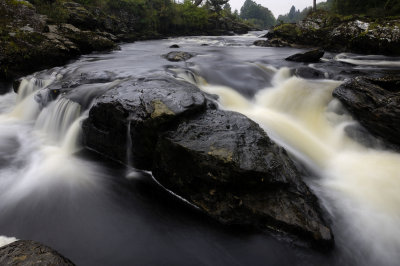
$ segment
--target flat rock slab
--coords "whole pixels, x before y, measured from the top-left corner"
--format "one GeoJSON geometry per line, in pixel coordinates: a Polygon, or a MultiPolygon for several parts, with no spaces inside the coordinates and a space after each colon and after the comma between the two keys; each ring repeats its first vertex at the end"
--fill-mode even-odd
{"type": "Polygon", "coordinates": [[[350,113],[354,115],[357,120],[367,129],[372,133],[393,144],[400,146],[400,76],[387,76],[382,78],[356,77],[343,84],[334,90],[333,96],[339,99],[350,113]]]}
{"type": "Polygon", "coordinates": [[[265,229],[273,228],[279,231],[288,232],[304,239],[309,240],[320,247],[333,245],[333,238],[330,229],[322,219],[316,198],[301,180],[301,175],[285,151],[273,143],[262,129],[257,124],[239,113],[217,110],[209,110],[191,119],[184,119],[160,137],[156,149],[153,169],[153,173],[157,180],[167,188],[188,200],[213,217],[223,223],[229,224],[250,225],[265,229]]]}
{"type": "Polygon", "coordinates": [[[71,266],[75,265],[74,263],[60,254],[56,251],[50,248],[39,243],[32,241],[24,240],[20,240],[7,245],[0,248],[0,265],[27,266],[37,265],[50,266],[56,265],[65,266],[71,266]]]}

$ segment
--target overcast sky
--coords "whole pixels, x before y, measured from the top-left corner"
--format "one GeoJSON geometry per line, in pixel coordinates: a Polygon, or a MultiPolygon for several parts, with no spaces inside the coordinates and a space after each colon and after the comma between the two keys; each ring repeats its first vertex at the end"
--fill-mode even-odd
{"type": "MultiPolygon", "coordinates": [[[[285,14],[289,12],[292,5],[294,5],[296,8],[301,10],[305,8],[305,7],[312,6],[313,2],[313,0],[252,0],[259,4],[270,9],[276,18],[281,14],[285,14]]],[[[241,8],[245,0],[230,0],[229,2],[231,6],[233,12],[236,8],[240,13],[240,8],[241,8]]],[[[317,3],[321,2],[325,2],[322,0],[317,0],[317,3]]]]}

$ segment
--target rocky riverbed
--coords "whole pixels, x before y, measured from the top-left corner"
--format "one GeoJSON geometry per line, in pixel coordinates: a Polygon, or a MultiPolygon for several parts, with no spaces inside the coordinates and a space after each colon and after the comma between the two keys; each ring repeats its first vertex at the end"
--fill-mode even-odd
{"type": "Polygon", "coordinates": [[[383,59],[326,53],[316,50],[311,64],[283,60],[304,51],[290,48],[264,48],[252,46],[258,34],[241,36],[180,38],[122,45],[122,50],[104,54],[91,54],[67,65],[36,73],[15,83],[15,89],[20,95],[16,107],[12,108],[12,94],[2,95],[1,137],[3,148],[1,177],[9,181],[1,186],[0,224],[6,233],[25,239],[34,239],[53,246],[75,262],[92,265],[130,263],[135,259],[140,262],[192,262],[196,265],[218,262],[224,266],[239,261],[249,264],[262,258],[276,265],[340,265],[344,262],[357,265],[373,265],[376,261],[390,266],[398,261],[396,234],[377,234],[385,229],[395,232],[392,222],[397,213],[397,194],[386,188],[384,180],[395,180],[398,155],[390,145],[376,145],[381,139],[387,143],[395,143],[394,134],[388,128],[398,128],[396,119],[390,113],[397,114],[398,83],[396,62],[392,57],[383,59]],[[225,244],[217,230],[210,232],[202,226],[207,216],[224,225],[235,226],[234,235],[251,227],[257,236],[273,236],[273,243],[249,244],[250,233],[236,241],[230,238],[240,250],[225,244]],[[384,252],[359,236],[373,235],[377,244],[391,243],[391,248],[384,252]],[[333,250],[331,257],[297,247],[310,244],[316,248],[333,250]],[[375,67],[373,78],[356,77],[371,71],[369,67],[383,62],[390,66],[375,67]],[[143,256],[143,251],[155,246],[157,256],[143,256]],[[179,54],[179,60],[168,61],[166,57],[172,50],[179,54]],[[379,107],[371,124],[367,114],[379,107]],[[347,256],[358,250],[369,256],[347,256]],[[370,162],[386,158],[386,162],[377,166],[370,162]],[[180,212],[180,208],[194,216],[192,220],[180,212]],[[102,167],[113,163],[117,165],[112,171],[102,167]],[[377,223],[382,212],[388,219],[377,223]],[[276,246],[284,248],[275,254],[276,246]],[[357,69],[350,62],[359,62],[357,69]],[[358,227],[361,222],[368,230],[358,227]],[[367,137],[371,145],[364,145],[367,137]]]}

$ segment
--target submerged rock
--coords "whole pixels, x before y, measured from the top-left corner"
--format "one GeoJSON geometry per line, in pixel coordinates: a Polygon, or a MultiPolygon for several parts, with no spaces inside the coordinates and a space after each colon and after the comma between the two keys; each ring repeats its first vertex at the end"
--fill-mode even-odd
{"type": "Polygon", "coordinates": [[[323,57],[324,53],[324,51],[320,49],[313,49],[315,50],[307,51],[309,52],[295,54],[284,59],[288,61],[302,62],[311,63],[315,62],[319,62],[322,57],[323,57]]]}
{"type": "Polygon", "coordinates": [[[210,110],[191,119],[184,118],[176,125],[160,137],[155,154],[153,173],[157,180],[167,188],[188,200],[216,219],[225,224],[248,225],[255,226],[261,229],[272,229],[283,232],[288,232],[301,238],[309,240],[319,246],[330,246],[333,242],[332,232],[322,218],[316,197],[311,192],[301,180],[301,175],[285,151],[273,143],[266,134],[257,124],[241,114],[218,110],[210,110]]]}
{"type": "Polygon", "coordinates": [[[185,82],[168,77],[154,77],[125,82],[117,86],[98,99],[96,104],[90,110],[88,119],[83,124],[83,130],[84,142],[86,146],[116,160],[126,162],[127,156],[127,132],[130,131],[130,136],[133,147],[132,162],[135,167],[150,170],[152,165],[152,160],[158,135],[166,125],[181,116],[195,112],[205,107],[205,98],[198,88],[185,82]]]}
{"type": "Polygon", "coordinates": [[[0,248],[0,265],[12,265],[16,266],[35,265],[49,265],[71,266],[75,265],[75,264],[54,250],[37,242],[25,240],[20,240],[7,245],[0,248]]]}
{"type": "Polygon", "coordinates": [[[400,77],[396,76],[388,76],[381,78],[359,77],[354,78],[343,84],[334,90],[333,96],[339,99],[349,111],[362,125],[372,133],[396,145],[400,145],[400,77]]]}
{"type": "Polygon", "coordinates": [[[180,48],[180,46],[176,44],[172,44],[174,45],[169,46],[169,48],[180,48]]]}
{"type": "Polygon", "coordinates": [[[195,56],[196,55],[187,52],[177,51],[173,51],[175,52],[170,52],[167,54],[162,56],[165,58],[170,61],[174,62],[183,61],[189,60],[191,58],[195,56]]]}
{"type": "Polygon", "coordinates": [[[323,71],[309,67],[301,67],[297,68],[293,71],[295,76],[300,77],[306,79],[323,79],[328,78],[329,75],[326,75],[323,71]]]}
{"type": "Polygon", "coordinates": [[[270,43],[266,40],[257,40],[253,42],[253,45],[261,47],[271,47],[270,43]]]}

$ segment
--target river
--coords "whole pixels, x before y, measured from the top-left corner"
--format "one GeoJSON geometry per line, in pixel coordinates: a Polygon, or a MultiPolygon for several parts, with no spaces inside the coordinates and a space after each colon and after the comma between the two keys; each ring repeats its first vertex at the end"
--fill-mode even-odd
{"type": "Polygon", "coordinates": [[[241,36],[207,37],[188,37],[123,44],[118,51],[87,55],[64,66],[36,73],[23,79],[17,96],[13,91],[0,96],[0,236],[0,244],[19,239],[32,239],[53,247],[78,265],[369,265],[398,265],[400,258],[400,154],[385,149],[381,142],[369,136],[369,147],[362,143],[363,136],[350,138],[345,129],[359,127],[358,122],[345,112],[340,103],[331,96],[333,89],[340,85],[343,79],[359,73],[400,73],[400,62],[395,58],[346,54],[326,54],[321,62],[308,66],[325,72],[326,79],[308,80],[292,76],[290,69],[303,64],[287,62],[282,59],[301,50],[290,48],[262,48],[251,45],[261,32],[255,32],[241,36]],[[94,98],[127,78],[138,78],[148,74],[168,74],[195,84],[204,91],[219,96],[220,108],[236,111],[244,114],[261,125],[274,141],[283,146],[310,170],[310,176],[306,181],[318,197],[332,224],[336,247],[332,253],[322,253],[295,245],[290,240],[256,232],[245,232],[236,228],[226,228],[212,220],[182,200],[167,192],[152,179],[150,173],[125,168],[84,150],[79,146],[80,126],[94,98]],[[41,90],[61,81],[72,83],[86,75],[98,77],[96,82],[75,84],[76,89],[53,100],[41,90]],[[171,51],[171,44],[182,46],[178,50],[197,54],[186,62],[169,62],[161,56],[171,51]]]}

